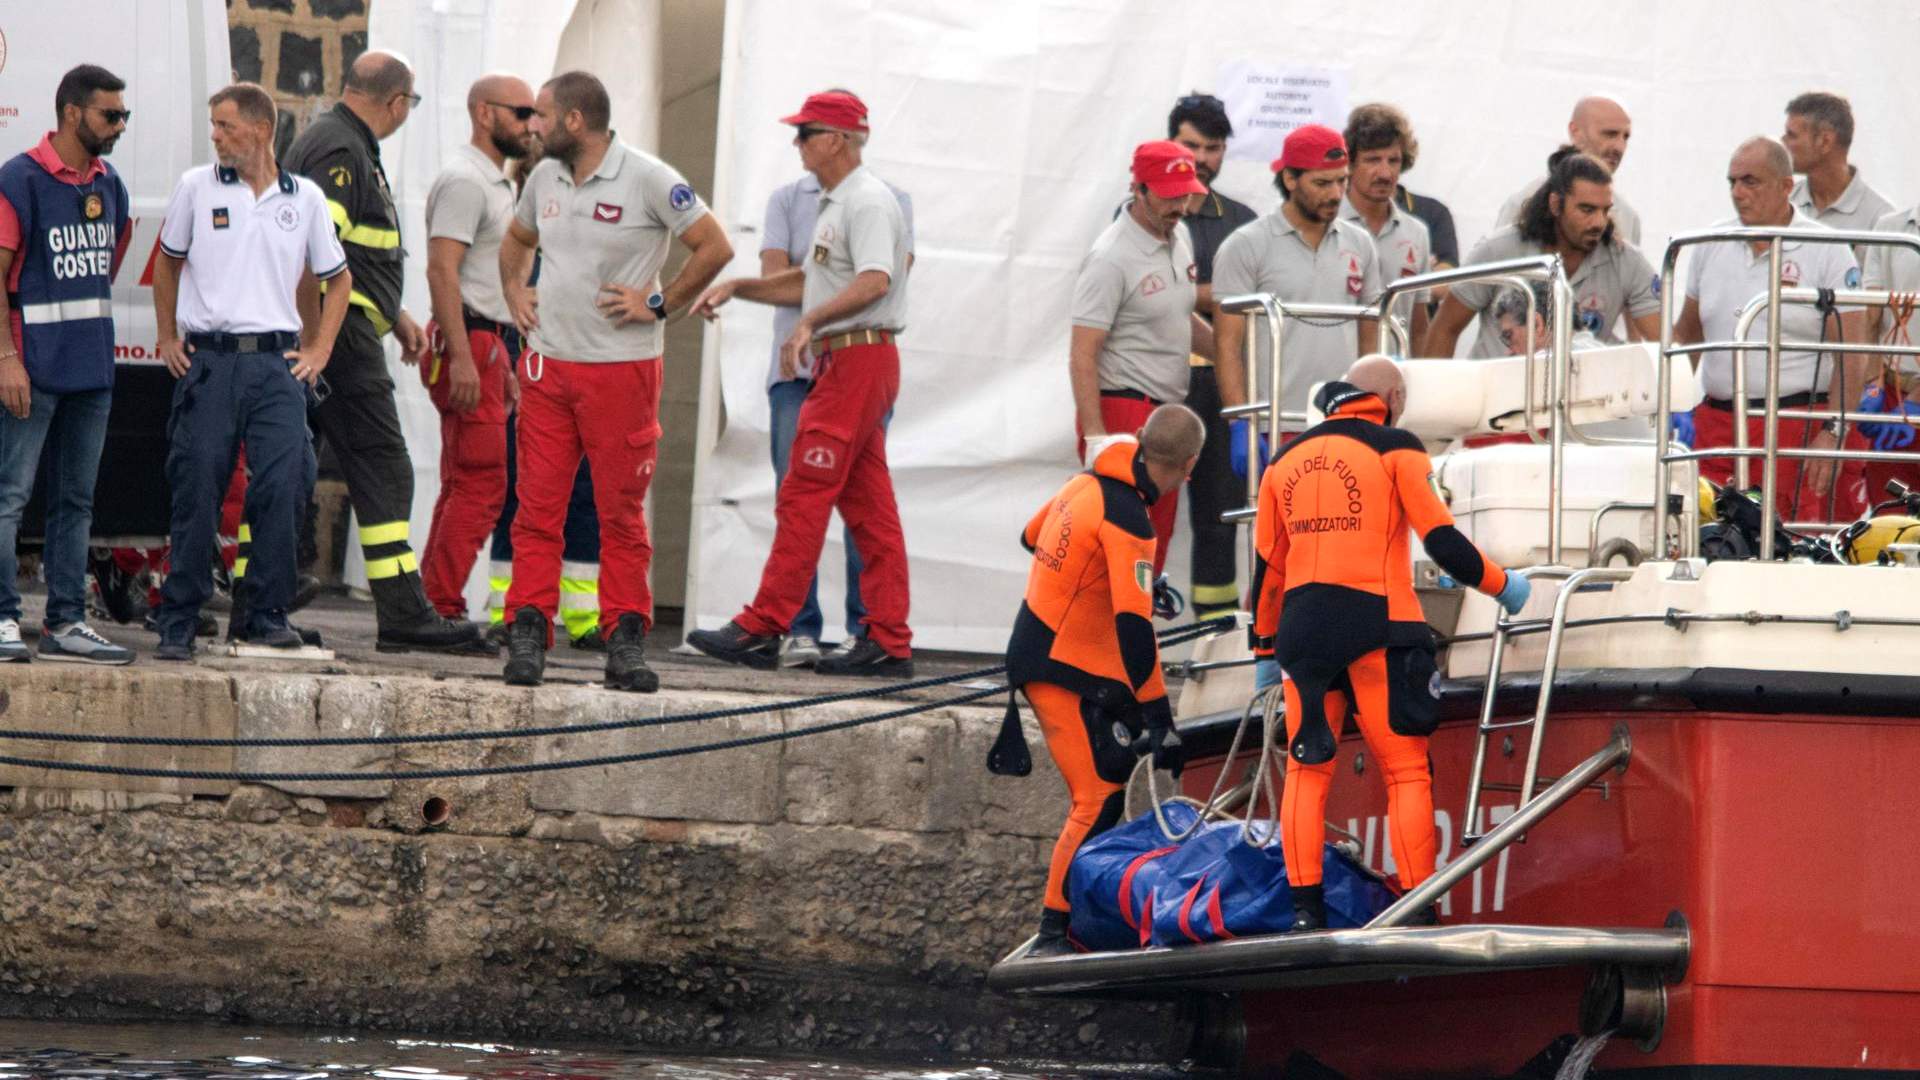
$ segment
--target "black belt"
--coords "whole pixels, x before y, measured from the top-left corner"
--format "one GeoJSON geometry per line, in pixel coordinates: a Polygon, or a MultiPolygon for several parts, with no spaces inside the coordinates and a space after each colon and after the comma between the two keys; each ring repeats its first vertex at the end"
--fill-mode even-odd
{"type": "Polygon", "coordinates": [[[186,335],[186,343],[194,349],[233,354],[280,353],[297,348],[299,344],[298,334],[291,332],[266,332],[257,334],[191,333],[186,335]]]}
{"type": "MultiPolygon", "coordinates": [[[[1779,408],[1800,408],[1810,405],[1827,403],[1828,397],[1825,393],[1804,392],[1779,398],[1779,408]]],[[[1732,400],[1707,397],[1704,402],[1711,407],[1723,411],[1731,412],[1733,408],[1732,400]]],[[[1765,410],[1767,403],[1765,398],[1749,398],[1748,410],[1765,410]]]]}
{"type": "Polygon", "coordinates": [[[498,322],[478,313],[472,309],[463,307],[462,312],[465,328],[469,331],[479,330],[491,332],[504,338],[507,333],[514,328],[511,324],[498,322]]]}
{"type": "Polygon", "coordinates": [[[1100,389],[1100,397],[1107,397],[1143,401],[1157,406],[1164,403],[1152,398],[1143,392],[1131,389],[1100,389]]]}

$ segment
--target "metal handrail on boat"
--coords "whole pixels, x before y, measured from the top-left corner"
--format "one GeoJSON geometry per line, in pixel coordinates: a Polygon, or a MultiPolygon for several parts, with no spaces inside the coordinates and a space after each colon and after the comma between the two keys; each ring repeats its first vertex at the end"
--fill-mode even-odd
{"type": "MultiPolygon", "coordinates": [[[[1675,237],[1667,247],[1662,266],[1662,310],[1655,435],[1656,463],[1655,534],[1663,544],[1670,512],[1663,496],[1670,489],[1672,464],[1711,457],[1733,457],[1737,482],[1743,490],[1748,481],[1747,460],[1761,458],[1761,504],[1769,514],[1776,504],[1778,458],[1848,461],[1917,461],[1920,453],[1778,448],[1778,421],[1783,418],[1850,420],[1847,401],[1838,410],[1795,410],[1783,413],[1779,401],[1779,371],[1782,349],[1920,356],[1920,346],[1785,342],[1781,340],[1781,304],[1786,303],[1816,304],[1829,295],[1835,302],[1886,307],[1894,294],[1880,291],[1783,287],[1780,277],[1786,241],[1904,248],[1920,255],[1920,237],[1904,233],[1774,227],[1741,228],[1700,231],[1675,237]],[[1766,311],[1767,327],[1764,339],[1677,346],[1673,340],[1676,289],[1672,287],[1679,256],[1685,248],[1707,243],[1768,241],[1768,288],[1743,307],[1735,337],[1744,338],[1758,310],[1766,311]],[[1733,364],[1734,447],[1672,452],[1668,416],[1672,406],[1670,377],[1673,357],[1714,351],[1743,352],[1766,351],[1763,446],[1756,450],[1748,446],[1746,430],[1748,401],[1745,357],[1733,364]]],[[[1698,529],[1682,531],[1680,557],[1698,555],[1698,529]]],[[[1759,540],[1759,559],[1774,558],[1774,529],[1763,528],[1759,540]]],[[[1889,413],[1871,422],[1920,422],[1889,413]]],[[[1818,526],[1832,523],[1809,522],[1796,524],[1818,526]]]]}

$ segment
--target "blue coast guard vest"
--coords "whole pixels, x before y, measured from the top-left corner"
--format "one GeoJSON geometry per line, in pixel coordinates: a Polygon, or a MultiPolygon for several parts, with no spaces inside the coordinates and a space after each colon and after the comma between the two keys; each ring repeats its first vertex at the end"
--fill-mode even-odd
{"type": "Polygon", "coordinates": [[[0,193],[14,209],[20,223],[21,249],[14,256],[20,271],[17,288],[8,298],[23,325],[23,360],[33,386],[44,391],[69,392],[110,388],[114,379],[114,333],[110,304],[113,257],[122,230],[128,226],[129,201],[126,187],[111,166],[91,181],[76,185],[54,177],[37,161],[24,152],[0,165],[0,193]]]}

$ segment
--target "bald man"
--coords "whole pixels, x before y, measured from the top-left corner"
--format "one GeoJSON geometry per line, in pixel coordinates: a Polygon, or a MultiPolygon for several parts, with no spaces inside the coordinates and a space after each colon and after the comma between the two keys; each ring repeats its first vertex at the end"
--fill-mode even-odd
{"type": "MultiPolygon", "coordinates": [[[[426,595],[409,534],[414,472],[399,422],[381,339],[393,332],[408,363],[417,363],[425,350],[425,334],[401,305],[404,249],[396,207],[380,157],[379,141],[398,131],[420,99],[409,64],[396,54],[377,50],[363,54],[351,66],[340,103],[315,119],[290,148],[285,167],[314,181],[320,187],[353,276],[349,312],[322,373],[327,392],[312,411],[320,435],[331,445],[344,477],[356,519],[378,626],[377,647],[388,652],[418,648],[448,651],[485,651],[476,624],[441,617],[426,595]]],[[[319,286],[309,281],[301,287],[302,315],[312,326],[319,286]]]]}
{"type": "MultiPolygon", "coordinates": [[[[1750,300],[1768,290],[1769,242],[1722,241],[1697,247],[1687,285],[1687,299],[1672,333],[1676,344],[1734,340],[1739,313],[1750,300]]],[[[1826,228],[1793,207],[1793,160],[1783,143],[1757,135],[1741,144],[1730,160],[1727,177],[1737,219],[1718,223],[1715,228],[1760,227],[1826,228]]],[[[1710,351],[1695,362],[1706,397],[1694,411],[1695,449],[1733,445],[1734,363],[1745,362],[1749,447],[1763,446],[1767,360],[1765,351],[1710,351]]],[[[1803,469],[1799,460],[1783,458],[1777,461],[1776,507],[1786,521],[1848,521],[1866,507],[1867,491],[1861,462],[1846,462],[1835,483],[1832,462],[1816,462],[1803,469]]],[[[1784,408],[1826,407],[1830,388],[1838,390],[1842,404],[1856,403],[1876,369],[1871,356],[1795,350],[1780,353],[1778,402],[1784,408]]],[[[1859,287],[1860,275],[1851,249],[1842,243],[1783,242],[1780,282],[1783,287],[1846,289],[1859,287]]],[[[1858,309],[1842,307],[1837,330],[1812,305],[1782,305],[1782,340],[1865,339],[1865,315],[1858,309]]],[[[1836,432],[1820,421],[1780,418],[1777,427],[1779,447],[1830,449],[1837,445],[1836,432]]],[[[1731,457],[1702,460],[1700,474],[1722,485],[1735,473],[1731,457]]],[[[1765,310],[1750,328],[1746,340],[1765,340],[1765,310]]],[[[1868,449],[1856,426],[1847,429],[1847,449],[1868,449]]],[[[1757,460],[1748,475],[1752,486],[1762,483],[1757,460]]]]}
{"type": "MultiPolygon", "coordinates": [[[[1022,545],[1033,555],[1027,591],[1006,651],[1009,686],[1025,693],[1070,793],[1071,809],[1053,850],[1034,956],[1066,954],[1069,908],[1064,887],[1073,857],[1085,841],[1118,823],[1123,807],[1125,785],[1137,755],[1152,753],[1155,767],[1179,771],[1181,755],[1152,626],[1155,536],[1148,508],[1185,481],[1198,460],[1207,432],[1198,414],[1180,404],[1162,404],[1152,411],[1137,434],[1109,433],[1082,471],[1036,511],[1021,535],[1022,545]]],[[[1002,740],[1022,741],[1011,704],[1002,740]]],[[[997,745],[989,768],[1020,772],[995,763],[1002,749],[997,745]]]]}
{"type": "Polygon", "coordinates": [[[474,82],[466,99],[471,139],[453,151],[426,199],[427,277],[433,314],[429,357],[420,367],[420,375],[441,418],[441,484],[421,562],[422,581],[429,600],[443,617],[465,618],[464,587],[481,545],[489,538],[507,497],[507,416],[513,365],[522,344],[506,305],[499,277],[499,247],[513,211],[515,188],[505,171],[506,162],[526,157],[532,146],[533,91],[525,81],[510,75],[488,75],[474,82]]]}
{"type": "Polygon", "coordinates": [[[1525,578],[1500,569],[1459,532],[1433,483],[1433,467],[1417,435],[1393,427],[1407,400],[1401,373],[1392,361],[1377,355],[1359,359],[1341,379],[1324,384],[1314,402],[1327,419],[1295,438],[1263,477],[1257,507],[1253,629],[1257,687],[1283,680],[1289,756],[1281,812],[1283,849],[1298,931],[1319,930],[1327,924],[1321,885],[1325,809],[1340,730],[1353,715],[1387,788],[1392,849],[1402,887],[1413,888],[1435,871],[1437,848],[1427,741],[1439,720],[1435,643],[1414,590],[1408,533],[1417,533],[1428,556],[1456,580],[1496,598],[1510,614],[1523,608],[1531,588],[1525,578]]]}
{"type": "MultiPolygon", "coordinates": [[[[1631,118],[1622,105],[1612,99],[1600,96],[1588,96],[1577,102],[1569,119],[1567,130],[1568,143],[1581,152],[1604,164],[1610,173],[1617,176],[1632,134],[1631,118]]],[[[1637,248],[1641,243],[1641,223],[1637,213],[1616,191],[1611,212],[1617,234],[1637,248]]],[[[1516,223],[1524,206],[1547,180],[1543,174],[1531,181],[1502,205],[1496,216],[1496,228],[1516,223]]]]}

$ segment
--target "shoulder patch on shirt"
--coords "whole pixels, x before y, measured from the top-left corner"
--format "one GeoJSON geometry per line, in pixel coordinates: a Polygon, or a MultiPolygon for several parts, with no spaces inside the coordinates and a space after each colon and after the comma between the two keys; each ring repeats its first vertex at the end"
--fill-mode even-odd
{"type": "Polygon", "coordinates": [[[1135,583],[1142,592],[1151,592],[1153,581],[1152,563],[1147,560],[1136,560],[1133,569],[1133,575],[1135,583]]]}
{"type": "Polygon", "coordinates": [[[329,178],[334,185],[340,187],[350,186],[352,179],[352,173],[350,167],[343,165],[337,165],[329,168],[328,173],[329,178]]]}
{"type": "Polygon", "coordinates": [[[1861,281],[1861,275],[1857,266],[1849,268],[1846,272],[1844,279],[1845,287],[1849,289],[1857,289],[1861,281]]]}
{"type": "Polygon", "coordinates": [[[673,186],[670,190],[668,198],[670,206],[675,210],[682,211],[689,209],[695,204],[696,198],[694,191],[689,185],[682,183],[673,186]]]}

